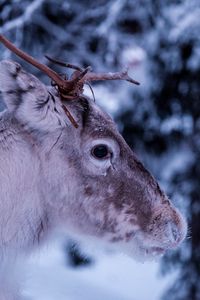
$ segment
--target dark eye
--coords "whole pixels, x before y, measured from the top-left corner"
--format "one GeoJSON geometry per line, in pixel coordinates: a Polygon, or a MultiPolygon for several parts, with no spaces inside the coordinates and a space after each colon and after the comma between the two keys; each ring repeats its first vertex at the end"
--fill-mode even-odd
{"type": "Polygon", "coordinates": [[[110,153],[109,154],[109,150],[107,146],[102,144],[103,145],[98,145],[94,147],[93,148],[91,152],[94,157],[98,159],[100,159],[107,158],[110,153]]]}

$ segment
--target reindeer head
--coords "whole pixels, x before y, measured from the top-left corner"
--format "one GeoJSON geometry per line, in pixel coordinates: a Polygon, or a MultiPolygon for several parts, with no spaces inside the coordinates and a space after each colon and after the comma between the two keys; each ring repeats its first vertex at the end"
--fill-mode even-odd
{"type": "Polygon", "coordinates": [[[39,188],[42,194],[43,208],[48,219],[49,227],[59,223],[64,224],[70,230],[83,235],[92,236],[127,250],[136,256],[150,257],[164,253],[168,249],[176,248],[186,236],[186,222],[177,209],[173,206],[156,181],[137,158],[119,133],[113,120],[91,100],[83,96],[81,81],[87,72],[83,75],[80,69],[78,74],[79,79],[71,91],[66,92],[64,85],[57,84],[57,89],[43,85],[37,78],[23,70],[19,64],[9,61],[3,61],[0,65],[0,87],[8,108],[9,114],[21,129],[21,134],[28,134],[34,142],[33,155],[40,163],[40,169],[38,174],[40,183],[39,188]]]}

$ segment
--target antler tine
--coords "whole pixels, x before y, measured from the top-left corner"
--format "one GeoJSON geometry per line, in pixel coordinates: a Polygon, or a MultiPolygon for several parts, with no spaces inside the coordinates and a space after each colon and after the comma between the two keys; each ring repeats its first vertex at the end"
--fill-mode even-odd
{"type": "Polygon", "coordinates": [[[87,67],[81,72],[76,70],[73,73],[70,80],[66,80],[64,81],[64,85],[58,87],[60,92],[61,97],[65,99],[75,99],[82,94],[84,83],[85,85],[85,80],[83,80],[83,79],[87,73],[91,70],[91,67],[87,67]]]}
{"type": "Polygon", "coordinates": [[[2,35],[0,35],[0,42],[2,43],[9,49],[24,60],[31,64],[46,74],[59,86],[62,86],[63,84],[63,79],[54,71],[47,66],[43,64],[42,64],[35,59],[34,58],[23,51],[19,49],[14,45],[6,38],[2,35]]]}
{"type": "Polygon", "coordinates": [[[83,70],[82,68],[73,64],[67,63],[64,62],[50,57],[47,55],[44,56],[51,62],[67,68],[69,68],[82,72],[83,70]]]}
{"type": "Polygon", "coordinates": [[[90,72],[86,74],[82,80],[82,81],[87,82],[105,80],[124,80],[132,83],[138,85],[140,85],[141,84],[137,81],[133,79],[128,75],[128,71],[126,70],[124,71],[112,73],[111,72],[107,73],[96,73],[90,72]]]}
{"type": "Polygon", "coordinates": [[[76,72],[78,73],[74,72],[72,75],[72,82],[76,83],[80,82],[84,83],[85,82],[84,77],[86,77],[86,73],[87,74],[91,71],[91,67],[89,66],[87,67],[83,70],[80,72],[76,72]]]}

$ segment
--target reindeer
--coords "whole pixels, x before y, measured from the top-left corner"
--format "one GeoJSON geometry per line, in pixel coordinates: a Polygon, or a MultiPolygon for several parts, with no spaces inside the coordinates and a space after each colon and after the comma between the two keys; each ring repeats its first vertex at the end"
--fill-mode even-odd
{"type": "Polygon", "coordinates": [[[147,259],[164,254],[166,250],[175,248],[185,239],[187,228],[186,221],[177,209],[173,206],[152,175],[147,170],[132,151],[119,133],[112,118],[106,113],[92,100],[83,95],[84,84],[93,80],[118,79],[126,80],[137,84],[126,72],[99,74],[92,73],[89,67],[84,69],[67,64],[64,65],[75,69],[70,79],[63,78],[45,65],[41,64],[27,54],[18,49],[0,34],[0,41],[10,49],[48,75],[53,80],[54,86],[45,86],[39,79],[23,70],[18,63],[5,60],[0,63],[0,88],[7,108],[0,116],[0,282],[0,300],[11,300],[22,299],[16,282],[10,279],[11,274],[6,278],[4,271],[19,258],[28,254],[46,240],[50,232],[56,227],[62,225],[69,232],[108,243],[117,248],[122,249],[133,256],[147,259]]]}

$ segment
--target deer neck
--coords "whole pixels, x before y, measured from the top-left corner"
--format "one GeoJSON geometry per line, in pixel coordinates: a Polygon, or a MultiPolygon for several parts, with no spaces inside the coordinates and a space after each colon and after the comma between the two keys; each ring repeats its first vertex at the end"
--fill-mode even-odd
{"type": "Polygon", "coordinates": [[[0,251],[6,252],[4,248],[9,249],[14,252],[18,249],[22,249],[26,250],[39,242],[42,237],[43,232],[46,228],[47,219],[44,210],[42,199],[42,193],[40,187],[40,161],[35,153],[34,145],[33,141],[27,141],[27,136],[14,119],[1,115],[0,126],[0,188],[1,192],[0,201],[0,209],[1,213],[0,226],[1,230],[0,241],[0,251]]]}

